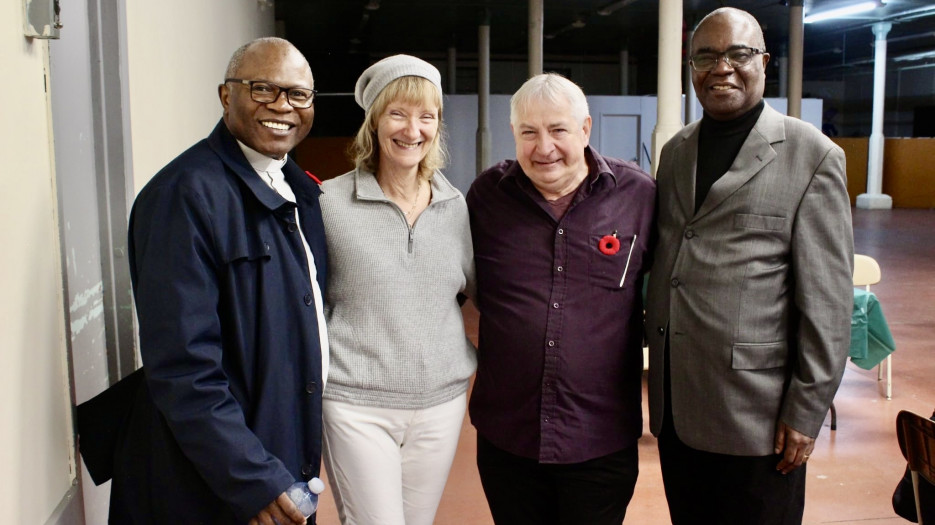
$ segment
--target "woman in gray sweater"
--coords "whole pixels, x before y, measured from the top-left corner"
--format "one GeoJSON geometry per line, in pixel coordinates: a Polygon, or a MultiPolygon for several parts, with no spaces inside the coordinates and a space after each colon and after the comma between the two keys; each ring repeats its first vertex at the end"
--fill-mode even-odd
{"type": "Polygon", "coordinates": [[[417,58],[398,54],[368,67],[356,84],[355,99],[367,113],[354,143],[356,169],[324,183],[321,201],[329,252],[325,313],[330,337],[331,366],[323,403],[324,431],[324,461],[343,524],[431,525],[456,451],[465,409],[468,381],[476,366],[475,350],[465,335],[458,297],[473,292],[474,268],[468,216],[464,198],[439,172],[444,156],[441,123],[442,96],[438,69],[417,58]]]}

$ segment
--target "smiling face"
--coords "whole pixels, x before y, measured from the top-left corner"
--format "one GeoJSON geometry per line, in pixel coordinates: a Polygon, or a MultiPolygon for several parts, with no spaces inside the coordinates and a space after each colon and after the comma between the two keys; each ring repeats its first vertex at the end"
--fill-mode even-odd
{"type": "Polygon", "coordinates": [[[552,103],[542,99],[528,101],[516,115],[515,122],[511,125],[516,145],[517,160],[525,173],[546,199],[554,200],[575,190],[588,172],[584,149],[588,144],[591,126],[591,116],[586,116],[583,123],[574,118],[570,101],[562,99],[552,103]]]}
{"type": "Polygon", "coordinates": [[[377,122],[377,139],[379,146],[379,161],[378,172],[385,173],[390,171],[399,172],[417,172],[419,165],[435,144],[439,126],[439,107],[429,100],[414,102],[397,98],[387,104],[377,122]]]}
{"type": "MultiPolygon", "coordinates": [[[[702,72],[692,70],[692,82],[700,103],[708,115],[716,120],[730,120],[741,116],[759,103],[763,96],[765,85],[765,68],[770,56],[765,53],[761,55],[755,55],[752,61],[744,67],[731,68],[722,56],[712,71],[702,72]]],[[[692,42],[691,56],[701,53],[723,53],[728,50],[743,47],[765,49],[763,35],[755,19],[743,12],[734,10],[724,10],[704,20],[696,30],[692,42]]]]}
{"type": "MultiPolygon", "coordinates": [[[[219,93],[224,110],[223,120],[233,136],[249,147],[272,158],[281,159],[309,133],[314,117],[314,106],[306,109],[296,109],[289,104],[284,93],[271,103],[260,103],[252,100],[248,84],[226,83],[220,86],[219,93]]],[[[307,62],[300,52],[289,44],[257,43],[247,50],[239,67],[229,76],[249,80],[264,80],[283,87],[298,87],[312,89],[314,85],[312,74],[307,62]]]]}

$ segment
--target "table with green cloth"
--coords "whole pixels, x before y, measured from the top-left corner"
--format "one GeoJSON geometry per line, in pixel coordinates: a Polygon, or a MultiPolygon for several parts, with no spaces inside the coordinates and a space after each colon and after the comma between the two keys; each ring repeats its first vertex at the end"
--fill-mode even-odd
{"type": "Polygon", "coordinates": [[[849,354],[851,361],[861,368],[869,370],[876,366],[895,350],[895,343],[877,297],[871,292],[858,288],[854,288],[854,300],[851,324],[851,338],[849,354]]]}

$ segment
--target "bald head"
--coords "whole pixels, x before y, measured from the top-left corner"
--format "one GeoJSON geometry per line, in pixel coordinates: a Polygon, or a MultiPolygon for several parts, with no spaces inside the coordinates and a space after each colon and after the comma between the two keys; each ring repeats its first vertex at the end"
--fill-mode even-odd
{"type": "Polygon", "coordinates": [[[750,44],[758,48],[765,50],[765,41],[761,26],[757,20],[749,13],[739,9],[728,7],[724,7],[715,10],[704,17],[697,25],[692,37],[689,48],[694,52],[694,35],[701,31],[704,26],[716,19],[722,19],[732,26],[737,25],[741,25],[749,27],[753,32],[753,37],[754,41],[750,44]]]}
{"type": "Polygon", "coordinates": [[[261,37],[247,43],[238,48],[232,55],[226,68],[224,78],[236,78],[246,56],[248,52],[258,47],[269,48],[276,50],[283,54],[288,53],[293,51],[301,55],[303,60],[306,58],[288,41],[284,39],[276,37],[261,37]]]}

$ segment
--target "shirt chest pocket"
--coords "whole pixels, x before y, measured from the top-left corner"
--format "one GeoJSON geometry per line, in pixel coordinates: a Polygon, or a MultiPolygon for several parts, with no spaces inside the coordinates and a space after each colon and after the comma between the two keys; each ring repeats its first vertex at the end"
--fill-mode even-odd
{"type": "Polygon", "coordinates": [[[641,264],[642,251],[636,242],[637,238],[635,234],[618,234],[615,238],[613,235],[592,233],[589,237],[588,253],[589,257],[589,280],[592,285],[608,289],[622,290],[633,286],[637,277],[641,264]]]}

